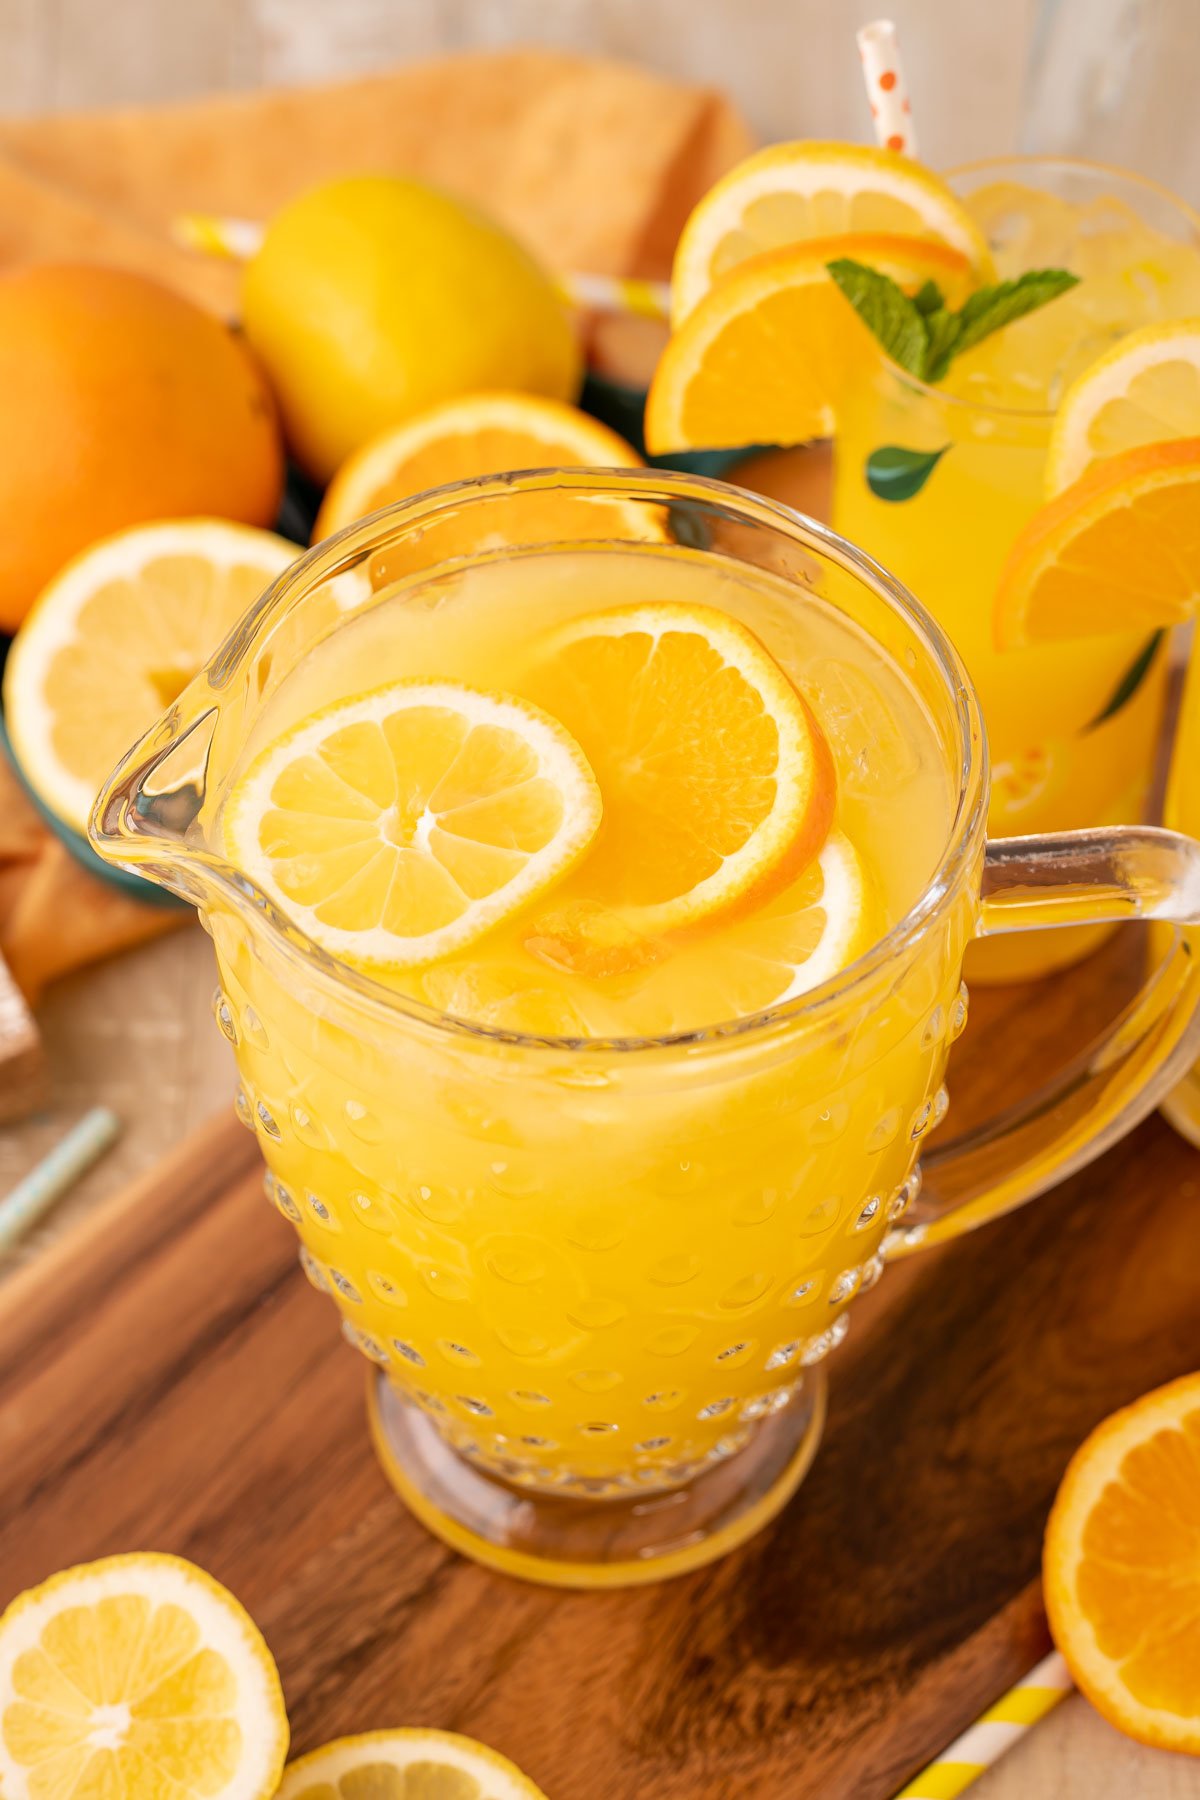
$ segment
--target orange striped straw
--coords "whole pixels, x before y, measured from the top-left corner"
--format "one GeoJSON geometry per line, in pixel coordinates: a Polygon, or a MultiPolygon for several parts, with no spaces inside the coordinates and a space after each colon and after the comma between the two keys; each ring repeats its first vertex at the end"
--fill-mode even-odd
{"type": "Polygon", "coordinates": [[[891,20],[878,20],[859,28],[857,38],[866,89],[879,146],[916,158],[918,153],[907,84],[899,51],[895,26],[891,20]]]}

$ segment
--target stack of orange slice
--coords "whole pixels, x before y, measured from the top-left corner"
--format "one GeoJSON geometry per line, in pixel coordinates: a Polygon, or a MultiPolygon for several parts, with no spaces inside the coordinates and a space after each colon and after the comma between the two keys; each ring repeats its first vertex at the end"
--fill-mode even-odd
{"type": "Polygon", "coordinates": [[[672,276],[672,337],[651,387],[646,419],[646,444],[653,453],[767,442],[796,443],[830,435],[845,373],[864,348],[865,329],[826,271],[828,262],[845,257],[880,269],[911,294],[933,279],[953,307],[992,274],[989,252],[979,227],[944,182],[920,165],[888,151],[839,143],[800,142],[770,147],[737,167],[709,192],[694,211],[680,239],[672,276]]]}
{"type": "Polygon", "coordinates": [[[1200,318],[1154,324],[1127,335],[1076,380],[1060,403],[1049,448],[1046,477],[1047,500],[1014,543],[996,595],[994,630],[1000,648],[1139,630],[1158,631],[1191,617],[1200,601],[1200,318]]]}
{"type": "MultiPolygon", "coordinates": [[[[932,279],[952,309],[995,274],[982,228],[943,181],[911,159],[870,147],[814,141],[775,145],[737,166],[702,199],[683,230],[672,271],[672,335],[653,379],[646,410],[645,441],[653,454],[760,444],[797,444],[832,435],[847,376],[857,357],[873,354],[867,328],[836,288],[826,266],[837,258],[866,263],[914,294],[932,279]]],[[[1154,324],[1125,337],[1069,387],[1058,411],[1047,463],[1047,499],[1014,545],[995,598],[994,631],[1000,649],[1132,631],[1157,632],[1190,617],[1200,605],[1200,318],[1154,324]]]]}

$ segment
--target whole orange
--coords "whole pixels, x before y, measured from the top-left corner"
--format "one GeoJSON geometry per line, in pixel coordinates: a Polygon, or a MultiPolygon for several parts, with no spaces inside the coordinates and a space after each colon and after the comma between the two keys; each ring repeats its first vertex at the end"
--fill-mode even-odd
{"type": "Polygon", "coordinates": [[[0,277],[0,445],[0,629],[14,631],[45,582],[74,554],[110,532],[151,519],[203,514],[265,527],[275,518],[282,488],[283,462],[275,406],[263,376],[247,348],[217,319],[154,280],[106,265],[45,264],[0,277]]]}

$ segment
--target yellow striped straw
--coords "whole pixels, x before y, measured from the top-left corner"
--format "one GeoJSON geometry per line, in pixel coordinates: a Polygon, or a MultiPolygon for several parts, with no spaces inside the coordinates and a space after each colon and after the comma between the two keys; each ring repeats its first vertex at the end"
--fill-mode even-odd
{"type": "MultiPolygon", "coordinates": [[[[666,319],[669,315],[670,291],[666,283],[635,278],[592,274],[559,274],[556,279],[563,294],[573,305],[655,319],[666,319]]],[[[262,242],[264,228],[256,221],[202,214],[183,214],[172,222],[172,236],[184,247],[209,256],[242,262],[252,256],[262,242]]]]}
{"type": "Polygon", "coordinates": [[[895,1800],[955,1800],[1073,1689],[1073,1681],[1060,1654],[1051,1652],[904,1788],[895,1800]]]}
{"type": "Polygon", "coordinates": [[[670,290],[668,284],[631,277],[619,277],[590,274],[560,274],[557,278],[558,284],[568,300],[575,305],[603,311],[624,313],[654,319],[668,319],[670,309],[670,290]]]}

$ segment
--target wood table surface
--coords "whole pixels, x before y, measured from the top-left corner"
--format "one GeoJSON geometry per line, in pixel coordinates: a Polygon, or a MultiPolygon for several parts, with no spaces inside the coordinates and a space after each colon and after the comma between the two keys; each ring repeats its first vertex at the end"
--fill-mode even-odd
{"type": "MultiPolygon", "coordinates": [[[[228,1102],[233,1072],[226,1045],[211,1022],[210,1001],[214,983],[209,941],[194,926],[59,985],[40,1011],[55,1083],[51,1106],[41,1117],[0,1134],[0,1193],[89,1105],[105,1102],[120,1114],[124,1128],[117,1147],[97,1166],[21,1256],[24,1261],[139,1171],[153,1164],[196,1124],[228,1102]]],[[[1143,1748],[1121,1738],[1082,1699],[1073,1696],[1026,1738],[971,1791],[982,1800],[1200,1800],[1200,1764],[1143,1748]]]]}

